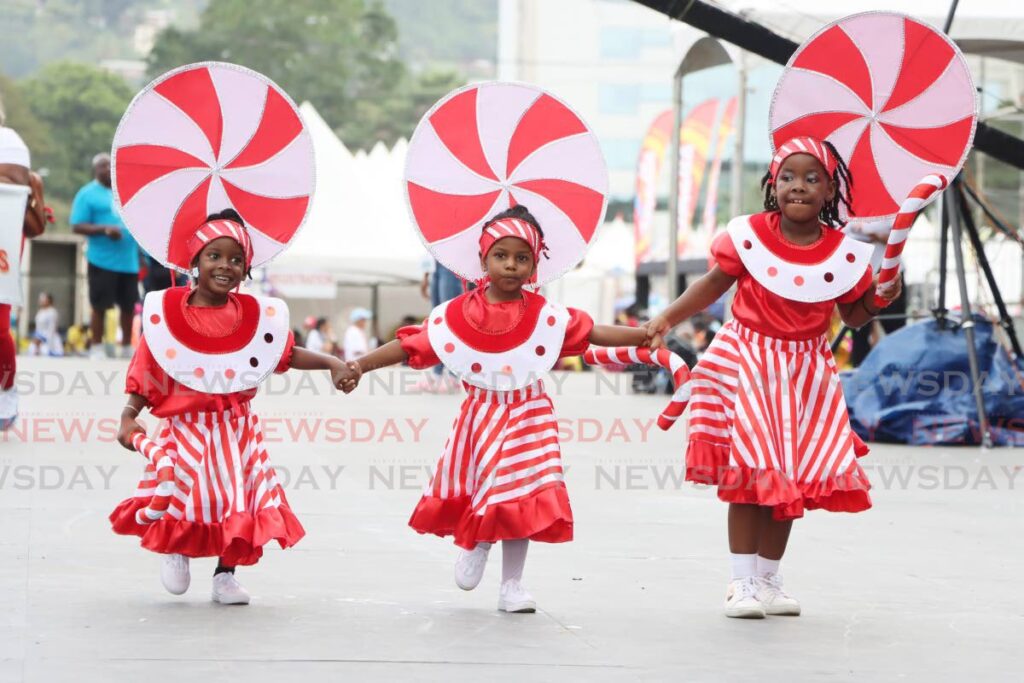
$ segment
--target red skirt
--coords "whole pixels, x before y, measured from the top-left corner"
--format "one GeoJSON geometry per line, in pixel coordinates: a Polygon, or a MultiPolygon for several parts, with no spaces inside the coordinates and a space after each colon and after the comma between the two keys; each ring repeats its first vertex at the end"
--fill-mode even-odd
{"type": "Polygon", "coordinates": [[[869,451],[852,430],[834,359],[825,338],[797,341],[774,339],[751,330],[731,320],[718,334],[693,371],[691,381],[689,443],[686,455],[686,476],[689,481],[718,485],[718,497],[725,502],[772,506],[774,518],[784,520],[802,517],[805,509],[856,512],[871,508],[870,483],[856,459],[869,451]]]}
{"type": "Polygon", "coordinates": [[[154,464],[148,464],[134,496],[122,502],[109,517],[115,533],[140,536],[143,548],[159,553],[176,553],[192,557],[219,557],[226,566],[255,564],[261,558],[263,546],[276,540],[282,548],[291,547],[306,533],[288,505],[284,492],[268,459],[258,417],[246,408],[222,413],[197,412],[170,417],[160,423],[155,440],[174,462],[175,489],[166,513],[151,523],[145,514],[137,514],[149,505],[158,484],[154,464]]]}
{"type": "Polygon", "coordinates": [[[551,401],[539,381],[523,389],[512,391],[492,391],[466,385],[469,394],[463,403],[434,475],[408,523],[418,532],[453,537],[457,545],[471,550],[479,542],[521,539],[556,543],[573,540],[573,519],[563,475],[557,426],[551,401]]]}

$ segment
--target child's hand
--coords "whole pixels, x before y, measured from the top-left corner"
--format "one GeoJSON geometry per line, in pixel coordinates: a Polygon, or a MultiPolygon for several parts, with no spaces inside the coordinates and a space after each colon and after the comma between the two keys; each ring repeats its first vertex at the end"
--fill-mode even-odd
{"type": "Polygon", "coordinates": [[[658,315],[640,327],[646,333],[643,345],[653,349],[657,349],[665,346],[664,337],[671,327],[669,322],[663,315],[658,315]]]}
{"type": "Polygon", "coordinates": [[[876,285],[876,294],[887,302],[891,302],[900,296],[902,289],[902,283],[901,278],[897,277],[887,282],[876,285]]]}
{"type": "Polygon", "coordinates": [[[332,382],[336,388],[341,390],[347,394],[355,389],[361,377],[361,370],[359,364],[354,362],[344,363],[340,361],[333,366],[331,371],[332,377],[332,382]]]}
{"type": "Polygon", "coordinates": [[[143,424],[133,417],[122,416],[120,425],[117,436],[117,441],[125,448],[131,451],[137,451],[132,442],[133,435],[137,432],[141,432],[144,434],[146,430],[143,424]]]}

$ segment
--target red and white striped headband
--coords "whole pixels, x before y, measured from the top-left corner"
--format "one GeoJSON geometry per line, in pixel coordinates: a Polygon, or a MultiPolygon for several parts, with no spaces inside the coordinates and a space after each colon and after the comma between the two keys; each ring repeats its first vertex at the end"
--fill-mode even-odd
{"type": "Polygon", "coordinates": [[[826,169],[830,178],[834,175],[838,162],[821,141],[810,137],[798,137],[789,140],[779,147],[770,164],[770,180],[774,182],[784,161],[790,156],[797,154],[808,154],[816,158],[826,169]]]}
{"type": "Polygon", "coordinates": [[[190,263],[206,245],[214,240],[223,237],[231,238],[242,247],[245,257],[245,266],[248,270],[253,258],[253,248],[251,239],[246,229],[235,221],[223,219],[206,222],[200,226],[188,244],[190,263]]]}
{"type": "Polygon", "coordinates": [[[539,231],[529,222],[515,218],[506,218],[490,224],[482,232],[480,240],[480,250],[481,256],[485,257],[497,240],[507,237],[512,237],[520,239],[527,243],[533,254],[535,263],[539,261],[540,255],[545,248],[544,243],[539,231]]]}

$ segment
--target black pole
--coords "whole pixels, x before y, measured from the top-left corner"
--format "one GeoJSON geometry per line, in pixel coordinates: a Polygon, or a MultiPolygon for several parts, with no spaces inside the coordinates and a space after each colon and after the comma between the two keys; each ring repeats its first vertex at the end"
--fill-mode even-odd
{"type": "Polygon", "coordinates": [[[946,329],[947,325],[946,291],[948,260],[949,223],[950,204],[948,193],[944,192],[940,200],[941,204],[940,219],[940,239],[938,300],[936,306],[933,310],[939,329],[946,329]]]}
{"type": "Polygon", "coordinates": [[[998,311],[1001,325],[1004,329],[1009,339],[1014,355],[1018,358],[1023,355],[1020,344],[1013,323],[983,247],[977,227],[965,199],[962,189],[962,181],[956,180],[952,186],[952,190],[956,193],[956,200],[965,230],[975,252],[977,260],[984,274],[998,311]]]}
{"type": "Polygon", "coordinates": [[[948,35],[952,25],[957,9],[959,0],[952,0],[942,31],[948,35]]]}
{"type": "Polygon", "coordinates": [[[962,319],[960,326],[964,332],[972,384],[972,390],[975,400],[983,448],[992,447],[984,401],[983,390],[980,374],[974,330],[975,325],[968,293],[964,263],[958,195],[948,190],[944,195],[944,200],[948,200],[946,204],[950,227],[961,302],[962,319]]]}

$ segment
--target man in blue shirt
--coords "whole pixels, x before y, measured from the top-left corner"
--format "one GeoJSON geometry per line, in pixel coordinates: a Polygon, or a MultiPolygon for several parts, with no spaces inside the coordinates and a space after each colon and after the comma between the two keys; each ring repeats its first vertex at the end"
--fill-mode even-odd
{"type": "Polygon", "coordinates": [[[90,326],[92,359],[105,357],[102,340],[105,312],[115,305],[119,308],[122,334],[122,357],[131,357],[131,333],[135,307],[139,300],[138,277],[140,262],[140,250],[115,209],[112,198],[110,155],[101,153],[93,158],[94,179],[79,190],[73,201],[70,218],[73,231],[86,237],[87,243],[88,278],[89,298],[92,309],[90,326]]]}

